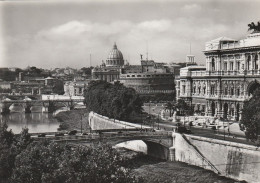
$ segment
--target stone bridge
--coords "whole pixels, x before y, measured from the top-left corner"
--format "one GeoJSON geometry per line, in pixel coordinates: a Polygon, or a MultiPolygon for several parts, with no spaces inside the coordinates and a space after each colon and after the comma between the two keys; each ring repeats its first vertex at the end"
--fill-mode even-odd
{"type": "MultiPolygon", "coordinates": [[[[65,143],[75,145],[86,145],[94,144],[102,142],[106,143],[112,146],[114,146],[121,143],[136,140],[142,140],[147,146],[147,154],[154,157],[167,160],[170,159],[170,153],[171,155],[170,149],[171,148],[173,143],[172,132],[159,131],[155,132],[150,132],[130,131],[126,131],[126,132],[117,133],[119,132],[113,132],[98,134],[91,134],[84,136],[69,136],[55,137],[49,138],[52,140],[56,142],[65,143]]],[[[40,139],[42,138],[38,138],[36,139],[40,139]]]]}
{"type": "Polygon", "coordinates": [[[58,107],[65,107],[70,110],[74,108],[78,103],[81,103],[85,100],[83,99],[54,99],[48,100],[36,99],[32,99],[28,97],[25,97],[25,98],[21,100],[22,99],[14,100],[9,98],[5,98],[1,100],[0,101],[0,110],[1,114],[10,113],[10,106],[15,105],[21,106],[24,110],[24,112],[29,113],[31,112],[31,107],[36,106],[42,106],[43,108],[42,112],[54,112],[54,110],[58,107]]]}

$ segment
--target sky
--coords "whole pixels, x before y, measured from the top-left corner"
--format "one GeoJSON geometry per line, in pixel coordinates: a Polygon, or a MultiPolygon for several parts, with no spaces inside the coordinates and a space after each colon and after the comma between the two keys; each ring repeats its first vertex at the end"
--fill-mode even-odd
{"type": "Polygon", "coordinates": [[[148,51],[148,58],[158,62],[184,62],[187,54],[195,55],[195,59],[198,64],[205,64],[205,59],[203,52],[206,42],[222,36],[229,37],[235,39],[244,39],[248,33],[248,23],[260,21],[260,0],[94,0],[79,0],[71,1],[63,0],[55,1],[47,0],[43,1],[39,0],[29,1],[18,0],[16,1],[0,1],[0,67],[16,67],[25,68],[28,66],[34,66],[42,68],[71,67],[75,68],[90,67],[90,53],[91,55],[91,66],[97,66],[101,64],[103,59],[105,61],[115,42],[118,48],[123,54],[125,60],[132,64],[140,64],[140,54],[146,55],[148,51]]]}

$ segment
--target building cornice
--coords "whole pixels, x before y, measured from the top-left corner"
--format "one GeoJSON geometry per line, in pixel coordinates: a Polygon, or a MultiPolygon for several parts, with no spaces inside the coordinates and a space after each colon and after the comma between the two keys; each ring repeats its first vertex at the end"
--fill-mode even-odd
{"type": "Polygon", "coordinates": [[[205,55],[209,54],[213,53],[211,54],[216,54],[217,52],[217,54],[229,52],[238,52],[252,50],[252,51],[259,50],[260,52],[260,45],[258,46],[242,47],[235,48],[225,49],[210,50],[206,50],[202,51],[205,55]]]}

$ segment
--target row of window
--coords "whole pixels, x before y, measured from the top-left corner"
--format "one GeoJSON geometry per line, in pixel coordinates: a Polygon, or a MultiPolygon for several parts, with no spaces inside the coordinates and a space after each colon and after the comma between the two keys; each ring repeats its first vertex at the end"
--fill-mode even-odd
{"type": "MultiPolygon", "coordinates": [[[[223,91],[224,96],[225,95],[229,95],[234,96],[232,95],[240,96],[240,88],[234,89],[235,88],[230,88],[230,92],[228,92],[228,88],[226,86],[223,91]]],[[[206,87],[203,87],[201,91],[201,86],[200,88],[199,86],[197,91],[198,91],[197,93],[200,94],[204,94],[205,96],[206,92],[206,87]]],[[[211,86],[210,89],[210,93],[211,95],[215,95],[216,93],[215,86],[211,86]]],[[[182,92],[185,93],[186,93],[186,87],[184,84],[182,87],[182,92]]],[[[196,87],[193,87],[193,93],[196,93],[196,88],[197,89],[196,87]]]]}
{"type": "MultiPolygon", "coordinates": [[[[249,70],[254,69],[258,69],[258,55],[255,55],[253,62],[252,64],[251,60],[252,62],[250,54],[247,58],[246,65],[246,69],[249,70]]],[[[216,59],[212,58],[211,63],[211,67],[212,71],[215,71],[216,69],[216,65],[215,60],[216,59]]],[[[229,70],[233,71],[234,69],[234,62],[229,62],[229,67],[230,65],[229,70]]],[[[226,71],[228,70],[228,63],[226,62],[224,62],[223,65],[223,70],[226,71]]],[[[240,62],[236,62],[236,70],[240,70],[240,62]]],[[[242,64],[242,69],[244,69],[244,64],[242,64]]]]}
{"type": "Polygon", "coordinates": [[[168,77],[172,75],[170,75],[127,75],[127,77],[168,77]]]}

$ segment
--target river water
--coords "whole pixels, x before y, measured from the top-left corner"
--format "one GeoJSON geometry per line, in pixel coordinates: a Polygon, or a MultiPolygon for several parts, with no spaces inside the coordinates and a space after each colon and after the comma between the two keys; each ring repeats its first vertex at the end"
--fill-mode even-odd
{"type": "Polygon", "coordinates": [[[34,109],[32,113],[25,113],[21,110],[20,109],[14,110],[12,110],[10,114],[0,115],[0,121],[1,123],[5,123],[8,125],[8,129],[12,129],[12,130],[15,134],[19,134],[22,130],[24,128],[28,128],[30,133],[54,132],[56,132],[59,127],[59,122],[54,117],[52,113],[42,113],[40,108],[36,109],[34,109]]]}

